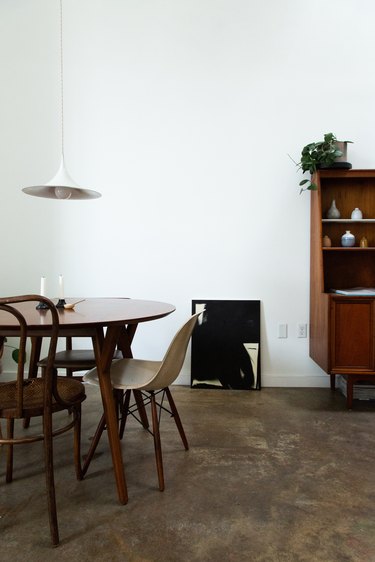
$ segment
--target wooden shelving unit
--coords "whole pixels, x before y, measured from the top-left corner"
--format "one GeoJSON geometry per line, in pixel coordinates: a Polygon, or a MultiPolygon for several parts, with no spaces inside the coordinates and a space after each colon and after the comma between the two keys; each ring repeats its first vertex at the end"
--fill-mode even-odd
{"type": "Polygon", "coordinates": [[[375,288],[375,170],[358,170],[326,169],[318,172],[314,179],[319,189],[311,192],[310,315],[310,356],[331,376],[331,387],[335,388],[335,374],[345,375],[347,379],[347,399],[348,407],[352,407],[353,383],[360,381],[375,382],[375,296],[344,296],[331,292],[335,289],[346,290],[354,287],[375,288]],[[348,229],[356,236],[356,246],[348,248],[341,246],[341,235],[348,229]],[[334,198],[341,215],[341,219],[327,219],[326,214],[334,198]],[[363,220],[351,220],[351,213],[356,206],[363,211],[363,220]],[[328,235],[332,242],[332,247],[322,247],[323,235],[328,235]],[[359,241],[364,235],[367,239],[369,247],[363,248],[359,247],[359,241]]]}

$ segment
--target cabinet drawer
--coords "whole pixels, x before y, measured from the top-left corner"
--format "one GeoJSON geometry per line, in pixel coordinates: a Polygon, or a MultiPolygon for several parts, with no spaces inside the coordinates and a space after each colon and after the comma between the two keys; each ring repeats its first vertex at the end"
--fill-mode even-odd
{"type": "Polygon", "coordinates": [[[338,298],[336,297],[331,299],[331,370],[335,370],[340,372],[370,371],[374,371],[374,298],[338,298]]]}

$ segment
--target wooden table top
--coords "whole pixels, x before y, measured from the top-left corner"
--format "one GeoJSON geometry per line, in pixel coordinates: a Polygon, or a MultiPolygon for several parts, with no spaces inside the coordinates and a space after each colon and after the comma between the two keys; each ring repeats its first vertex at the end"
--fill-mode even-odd
{"type": "MultiPolygon", "coordinates": [[[[59,313],[60,328],[63,330],[102,327],[113,325],[136,324],[164,317],[173,312],[176,308],[171,304],[162,302],[122,298],[87,298],[82,302],[78,303],[73,310],[58,309],[59,313]]],[[[36,304],[32,302],[28,302],[15,305],[24,315],[30,328],[41,335],[48,327],[50,323],[50,312],[36,309],[36,304]]],[[[18,324],[15,318],[4,311],[0,311],[0,335],[10,335],[13,331],[17,332],[18,324]]],[[[78,298],[66,298],[67,303],[81,300],[78,298]]],[[[57,298],[52,301],[57,303],[57,298]]]]}

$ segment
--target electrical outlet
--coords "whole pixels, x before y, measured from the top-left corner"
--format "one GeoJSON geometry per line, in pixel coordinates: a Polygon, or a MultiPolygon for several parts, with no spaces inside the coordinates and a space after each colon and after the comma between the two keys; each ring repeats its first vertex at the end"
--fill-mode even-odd
{"type": "Polygon", "coordinates": [[[288,337],[287,324],[279,324],[278,327],[278,338],[286,338],[288,337]]]}
{"type": "Polygon", "coordinates": [[[297,337],[300,338],[306,338],[307,336],[307,324],[303,323],[299,323],[297,327],[297,337]]]}

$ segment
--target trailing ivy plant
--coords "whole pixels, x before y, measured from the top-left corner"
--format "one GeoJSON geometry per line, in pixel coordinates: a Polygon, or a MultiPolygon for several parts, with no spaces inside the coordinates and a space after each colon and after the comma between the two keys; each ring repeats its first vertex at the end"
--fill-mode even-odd
{"type": "MultiPolygon", "coordinates": [[[[300,162],[294,162],[303,173],[310,172],[311,176],[321,167],[330,167],[335,161],[335,159],[343,155],[342,151],[338,149],[336,136],[332,133],[325,133],[323,141],[309,143],[302,149],[300,162]]],[[[299,184],[301,193],[306,190],[313,190],[317,189],[316,184],[310,179],[303,179],[299,184]]],[[[344,141],[348,143],[352,141],[344,141]]]]}
{"type": "MultiPolygon", "coordinates": [[[[12,359],[17,363],[18,363],[19,355],[19,348],[17,348],[8,344],[4,343],[8,341],[7,340],[6,336],[0,344],[0,359],[3,354],[4,349],[5,347],[9,348],[13,350],[11,356],[12,354],[12,359]]],[[[24,362],[26,362],[26,353],[25,356],[24,362]]]]}

